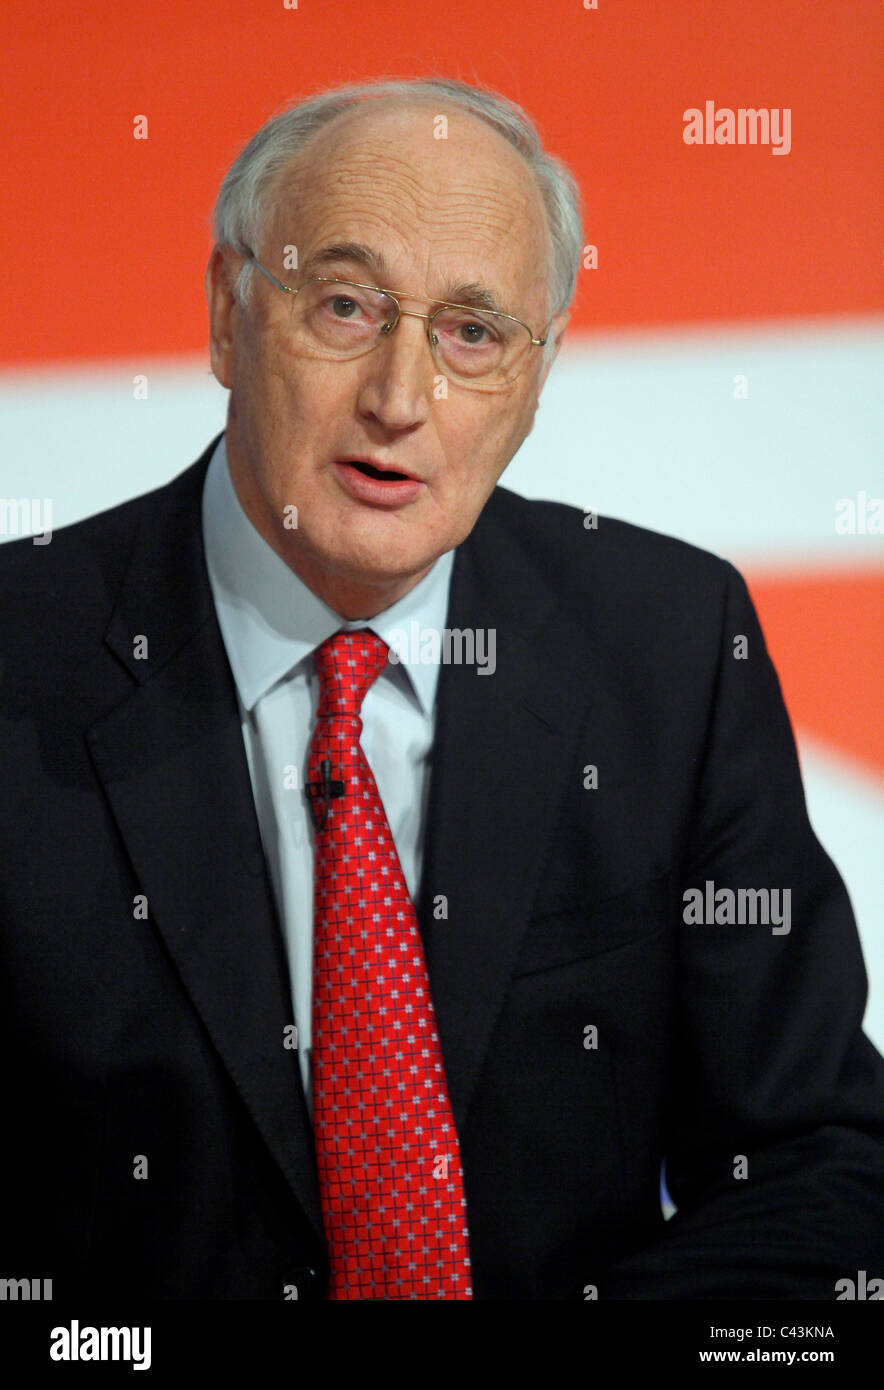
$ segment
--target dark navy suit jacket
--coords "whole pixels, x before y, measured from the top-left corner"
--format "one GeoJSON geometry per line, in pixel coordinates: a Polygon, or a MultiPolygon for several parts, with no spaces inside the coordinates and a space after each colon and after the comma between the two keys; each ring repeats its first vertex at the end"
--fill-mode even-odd
{"type": "MultiPolygon", "coordinates": [[[[496,629],[496,673],[454,663],[441,668],[419,916],[465,1174],[475,1298],[518,1299],[651,1298],[834,1298],[838,1278],[884,1274],[884,1062],[860,1029],[867,985],[848,893],[808,823],[792,731],[747,589],[733,566],[693,546],[604,517],[589,531],[578,508],[525,500],[498,486],[454,561],[448,626],[496,629]],[[706,885],[791,891],[791,927],[684,922],[684,891],[706,885]],[[663,1158],[677,1216],[664,1223],[657,1188],[663,1158]],[[736,636],[747,637],[746,659],[734,658],[736,636]]],[[[207,579],[200,521],[201,488],[214,440],[198,462],[162,488],[55,533],[46,547],[22,539],[0,547],[0,767],[0,933],[6,1137],[2,1147],[4,1277],[53,1277],[55,1298],[91,1293],[172,1299],[323,1299],[328,1275],[311,1134],[295,1053],[282,1045],[292,1006],[283,941],[261,844],[232,681],[207,579]],[[137,636],[148,637],[148,659],[135,657],[137,636]]]]}

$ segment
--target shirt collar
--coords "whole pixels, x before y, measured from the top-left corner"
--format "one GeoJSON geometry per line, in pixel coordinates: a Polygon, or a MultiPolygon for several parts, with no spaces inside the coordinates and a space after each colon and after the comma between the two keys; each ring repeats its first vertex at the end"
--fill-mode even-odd
{"type": "MultiPolygon", "coordinates": [[[[402,598],[370,620],[347,621],[323,602],[294,572],[260,534],[242,508],[230,476],[223,434],[209,463],[202,495],[202,524],[207,567],[220,627],[242,705],[249,711],[268,690],[314,652],[317,646],[338,630],[369,627],[390,644],[394,631],[426,629],[441,631],[445,624],[454,551],[448,551],[436,560],[428,573],[402,598]]],[[[410,688],[426,715],[432,713],[438,680],[438,663],[421,661],[418,644],[399,645],[399,661],[384,668],[395,680],[400,666],[406,671],[410,688]]]]}

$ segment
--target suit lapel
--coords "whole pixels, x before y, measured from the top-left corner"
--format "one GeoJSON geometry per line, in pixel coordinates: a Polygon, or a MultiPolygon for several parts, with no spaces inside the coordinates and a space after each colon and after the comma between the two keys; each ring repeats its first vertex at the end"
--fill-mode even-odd
{"type": "Polygon", "coordinates": [[[233,683],[215,614],[203,553],[200,506],[203,480],[214,442],[198,463],[144,503],[129,568],[105,639],[138,682],[128,699],[87,732],[91,754],[148,904],[150,920],[162,936],[198,1012],[232,1080],[320,1238],[323,1234],[311,1130],[295,1053],[283,1047],[284,1027],[292,1018],[285,953],[262,851],[233,683]],[[148,659],[137,659],[133,647],[139,634],[148,640],[148,659]]]}
{"type": "Polygon", "coordinates": [[[494,494],[473,531],[456,553],[448,617],[449,628],[495,628],[497,666],[493,674],[480,675],[475,667],[451,664],[441,667],[419,913],[455,1124],[462,1130],[495,1022],[499,1017],[542,868],[545,848],[569,777],[578,776],[582,761],[576,746],[587,666],[586,641],[559,620],[557,598],[502,516],[503,505],[494,494]]]}

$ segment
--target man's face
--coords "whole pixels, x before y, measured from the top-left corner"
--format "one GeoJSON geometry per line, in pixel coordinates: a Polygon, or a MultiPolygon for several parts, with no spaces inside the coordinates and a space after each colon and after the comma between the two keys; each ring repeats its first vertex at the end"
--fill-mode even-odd
{"type": "MultiPolygon", "coordinates": [[[[329,361],[306,356],[294,345],[288,328],[292,300],[255,269],[249,308],[237,307],[229,287],[242,261],[229,249],[214,252],[207,277],[212,333],[212,366],[218,380],[231,391],[226,439],[231,472],[241,502],[258,530],[312,588],[347,617],[369,616],[409,589],[439,556],[466,538],[499,477],[530,430],[545,373],[541,348],[531,348],[523,374],[502,391],[484,392],[447,381],[447,398],[437,398],[433,386],[441,370],[429,350],[425,320],[403,315],[393,335],[361,358],[329,361]],[[365,483],[364,474],[341,460],[363,460],[405,472],[418,481],[403,500],[365,483]],[[286,508],[297,507],[297,528],[286,527],[286,508]]],[[[350,243],[369,248],[378,264],[345,257],[321,262],[313,272],[437,299],[461,302],[453,289],[482,285],[502,310],[520,318],[540,337],[548,321],[549,234],[539,193],[519,154],[491,129],[457,108],[448,111],[448,139],[434,139],[436,106],[412,101],[349,112],[318,133],[277,184],[277,208],[255,254],[279,280],[297,285],[311,259],[335,244],[350,243]],[[299,271],[285,271],[284,247],[296,246],[299,271]]],[[[402,299],[403,308],[427,313],[431,306],[402,299]]],[[[557,319],[551,332],[563,332],[564,319],[557,319]]]]}

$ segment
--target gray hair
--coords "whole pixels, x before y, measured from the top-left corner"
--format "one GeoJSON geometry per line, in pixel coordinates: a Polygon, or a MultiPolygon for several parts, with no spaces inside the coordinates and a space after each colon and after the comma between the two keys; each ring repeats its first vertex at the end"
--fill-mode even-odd
{"type": "MultiPolygon", "coordinates": [[[[212,215],[212,232],[216,243],[229,245],[241,253],[248,247],[257,248],[270,210],[276,179],[318,129],[365,100],[385,98],[426,98],[441,103],[446,100],[480,118],[508,141],[523,157],[537,181],[546,212],[552,245],[548,295],[550,316],[567,310],[574,295],[583,249],[580,193],[574,176],[560,160],[544,151],[537,130],[523,109],[499,94],[448,78],[386,80],[338,87],[294,104],[268,120],[248,141],[222,180],[212,215]]],[[[241,303],[247,303],[254,265],[249,259],[241,268],[234,291],[241,303]]]]}

